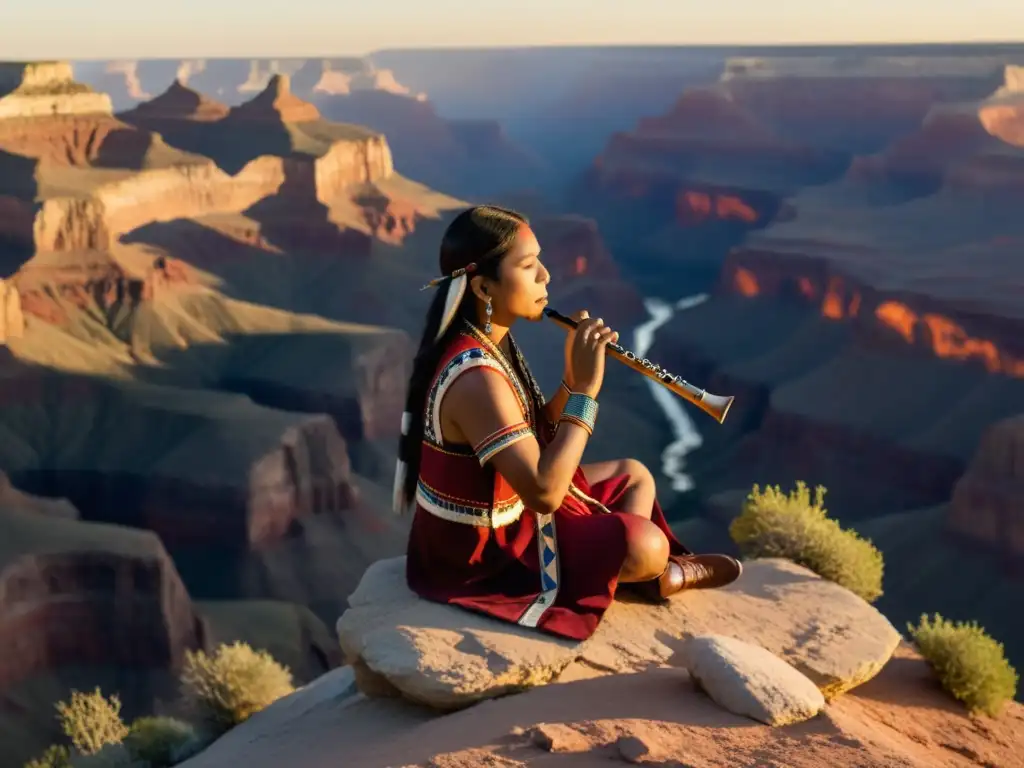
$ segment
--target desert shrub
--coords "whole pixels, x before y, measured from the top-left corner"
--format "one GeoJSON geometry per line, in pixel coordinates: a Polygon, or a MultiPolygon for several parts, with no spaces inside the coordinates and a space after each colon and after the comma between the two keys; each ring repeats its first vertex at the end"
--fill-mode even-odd
{"type": "Polygon", "coordinates": [[[758,558],[776,557],[788,559],[848,589],[870,603],[882,595],[883,557],[868,539],[862,539],[855,531],[842,529],[836,521],[829,518],[823,504],[825,489],[818,485],[813,500],[806,484],[798,481],[795,491],[785,495],[778,486],[766,487],[763,492],[755,484],[741,513],[730,525],[730,535],[745,557],[758,558]]]}
{"type": "Polygon", "coordinates": [[[92,693],[72,692],[70,702],[58,702],[56,706],[63,731],[77,751],[83,755],[90,755],[97,752],[107,744],[119,744],[129,731],[120,717],[121,703],[119,697],[115,694],[108,699],[103,696],[98,686],[92,693]]]}
{"type": "Polygon", "coordinates": [[[38,757],[26,763],[23,768],[69,768],[70,764],[70,751],[67,746],[59,745],[51,745],[38,757]]]}
{"type": "Polygon", "coordinates": [[[123,742],[133,758],[147,763],[153,768],[167,768],[190,757],[201,749],[201,739],[195,728],[190,724],[172,717],[156,716],[158,717],[142,717],[133,721],[123,742]]]}
{"type": "Polygon", "coordinates": [[[255,650],[245,643],[221,644],[210,656],[203,651],[187,652],[181,679],[182,698],[195,717],[214,732],[222,732],[244,721],[279,698],[294,691],[291,672],[266,652],[255,650]]]}
{"type": "Polygon", "coordinates": [[[935,670],[943,687],[957,699],[964,703],[972,714],[983,713],[994,717],[1000,713],[1005,703],[1014,698],[1019,677],[1005,657],[1003,645],[992,638],[975,622],[952,622],[935,613],[932,619],[923,614],[917,626],[908,624],[908,630],[922,655],[935,670]]]}

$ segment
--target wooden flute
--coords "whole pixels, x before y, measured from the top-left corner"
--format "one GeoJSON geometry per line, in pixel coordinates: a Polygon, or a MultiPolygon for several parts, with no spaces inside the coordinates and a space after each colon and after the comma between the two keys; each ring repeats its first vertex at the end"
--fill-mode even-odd
{"type": "MultiPolygon", "coordinates": [[[[724,396],[712,394],[667,371],[659,365],[645,358],[641,358],[618,344],[609,343],[605,351],[614,358],[665,387],[670,391],[688,401],[715,418],[719,424],[723,423],[734,400],[733,396],[724,396]]],[[[575,329],[577,325],[576,321],[551,308],[544,308],[544,314],[557,324],[568,330],[575,329]]]]}

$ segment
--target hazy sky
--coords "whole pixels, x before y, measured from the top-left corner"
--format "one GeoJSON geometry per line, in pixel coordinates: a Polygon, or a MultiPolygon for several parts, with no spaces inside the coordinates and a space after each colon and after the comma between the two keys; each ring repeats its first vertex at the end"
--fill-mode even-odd
{"type": "Polygon", "coordinates": [[[1024,0],[489,0],[179,0],[0,0],[0,55],[3,59],[242,56],[308,56],[362,54],[385,47],[483,46],[609,43],[665,44],[867,42],[1024,41],[1024,0]]]}

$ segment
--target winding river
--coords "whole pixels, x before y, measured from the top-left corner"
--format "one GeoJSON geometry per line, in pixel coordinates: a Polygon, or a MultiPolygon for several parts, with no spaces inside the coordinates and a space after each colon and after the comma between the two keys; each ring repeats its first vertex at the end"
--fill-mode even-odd
{"type": "MultiPolygon", "coordinates": [[[[692,478],[685,472],[685,456],[703,443],[701,435],[685,408],[684,401],[651,379],[646,380],[655,401],[664,413],[673,435],[673,440],[662,453],[662,473],[671,480],[673,490],[680,492],[691,490],[694,486],[692,478]]],[[[632,350],[640,357],[645,357],[653,345],[657,330],[667,322],[678,312],[686,311],[706,301],[709,295],[703,293],[681,299],[673,303],[654,298],[647,298],[644,302],[650,319],[635,329],[632,350]]]]}

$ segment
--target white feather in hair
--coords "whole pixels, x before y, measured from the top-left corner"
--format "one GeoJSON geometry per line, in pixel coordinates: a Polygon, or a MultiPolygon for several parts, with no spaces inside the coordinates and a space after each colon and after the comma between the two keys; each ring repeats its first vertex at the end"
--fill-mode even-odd
{"type": "Polygon", "coordinates": [[[468,282],[466,273],[450,279],[445,287],[446,297],[440,325],[434,340],[439,340],[454,319],[465,293],[468,282]]]}

